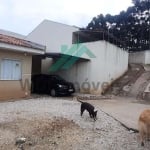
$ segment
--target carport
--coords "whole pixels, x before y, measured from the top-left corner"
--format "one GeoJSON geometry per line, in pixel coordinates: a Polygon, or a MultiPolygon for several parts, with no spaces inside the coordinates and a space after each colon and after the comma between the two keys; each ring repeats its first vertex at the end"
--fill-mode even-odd
{"type": "Polygon", "coordinates": [[[33,57],[32,62],[33,66],[32,64],[32,75],[35,74],[47,74],[56,73],[56,74],[61,70],[66,70],[73,66],[75,63],[80,62],[86,61],[90,61],[90,58],[85,58],[73,56],[60,53],[46,53],[43,55],[37,55],[33,57]],[[61,63],[57,64],[56,68],[51,69],[52,66],[53,68],[53,64],[59,60],[60,60],[60,62],[61,63]]]}
{"type": "Polygon", "coordinates": [[[88,63],[90,62],[90,58],[85,58],[77,57],[60,53],[46,53],[43,55],[37,55],[33,57],[32,64],[33,64],[32,69],[32,75],[39,74],[55,74],[60,76],[66,80],[70,82],[71,82],[75,83],[75,86],[76,91],[80,91],[80,87],[78,83],[75,82],[79,81],[79,79],[85,80],[83,79],[85,78],[84,74],[86,74],[88,69],[88,63]],[[78,69],[79,68],[80,68],[83,67],[82,72],[78,69]]]}

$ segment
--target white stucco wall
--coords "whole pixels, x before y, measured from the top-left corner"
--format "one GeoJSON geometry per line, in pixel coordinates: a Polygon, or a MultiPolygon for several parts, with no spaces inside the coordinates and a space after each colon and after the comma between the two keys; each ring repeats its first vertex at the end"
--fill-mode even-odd
{"type": "Polygon", "coordinates": [[[46,52],[54,52],[56,53],[61,51],[61,45],[71,45],[72,43],[72,33],[79,30],[77,29],[79,28],[72,26],[63,24],[55,22],[49,20],[45,20],[35,28],[26,38],[26,39],[46,46],[46,52]]]}
{"type": "Polygon", "coordinates": [[[148,51],[145,51],[145,64],[150,64],[150,50],[146,50],[148,51]]]}
{"type": "Polygon", "coordinates": [[[80,88],[81,92],[89,92],[95,94],[99,94],[101,93],[101,89],[102,83],[106,82],[110,83],[120,76],[127,70],[128,66],[128,52],[125,51],[117,47],[116,46],[104,41],[96,41],[98,42],[94,42],[84,43],[84,44],[96,57],[97,58],[93,58],[88,61],[80,60],[71,68],[67,70],[62,70],[58,72],[58,73],[66,79],[75,83],[78,83],[80,88]],[[90,89],[86,88],[90,86],[90,89]],[[83,83],[88,83],[88,85],[83,83]]]}
{"type": "Polygon", "coordinates": [[[53,59],[51,58],[44,58],[46,59],[42,59],[41,66],[42,66],[41,69],[41,73],[45,74],[49,74],[49,69],[50,67],[53,63],[53,59]]]}
{"type": "Polygon", "coordinates": [[[143,64],[145,63],[145,52],[144,51],[142,52],[135,52],[129,53],[129,63],[143,64]]]}
{"type": "Polygon", "coordinates": [[[129,63],[145,64],[150,64],[150,50],[145,50],[147,51],[138,52],[134,52],[129,54],[129,63]]]}

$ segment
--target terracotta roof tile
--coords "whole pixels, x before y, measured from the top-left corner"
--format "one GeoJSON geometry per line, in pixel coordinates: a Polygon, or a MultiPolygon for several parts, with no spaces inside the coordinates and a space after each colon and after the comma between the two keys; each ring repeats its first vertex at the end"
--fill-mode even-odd
{"type": "Polygon", "coordinates": [[[41,45],[40,44],[29,41],[22,39],[21,39],[14,37],[2,34],[0,34],[0,41],[1,43],[5,43],[13,45],[25,47],[30,48],[42,50],[45,50],[45,46],[41,45]]]}

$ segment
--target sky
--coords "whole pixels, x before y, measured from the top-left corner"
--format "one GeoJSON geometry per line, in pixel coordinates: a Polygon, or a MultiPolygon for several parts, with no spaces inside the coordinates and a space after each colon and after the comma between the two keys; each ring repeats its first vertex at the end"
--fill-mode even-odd
{"type": "Polygon", "coordinates": [[[70,25],[74,25],[80,27],[86,27],[88,24],[92,19],[94,17],[100,14],[104,14],[105,15],[109,13],[109,14],[114,15],[118,14],[120,11],[125,10],[130,6],[132,6],[132,0],[0,0],[0,29],[8,30],[14,32],[19,33],[25,35],[29,34],[33,29],[45,19],[46,19],[66,24],[70,25]]]}

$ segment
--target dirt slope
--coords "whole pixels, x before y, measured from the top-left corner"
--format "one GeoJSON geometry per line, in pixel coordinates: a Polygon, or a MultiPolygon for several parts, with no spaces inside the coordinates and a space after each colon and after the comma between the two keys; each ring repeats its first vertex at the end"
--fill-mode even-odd
{"type": "Polygon", "coordinates": [[[149,88],[150,80],[150,71],[146,68],[150,68],[148,66],[144,66],[140,64],[130,64],[127,72],[121,77],[113,83],[111,87],[107,90],[106,94],[110,94],[120,96],[129,96],[134,97],[138,99],[143,99],[147,100],[150,99],[150,96],[148,88],[149,88]]]}

